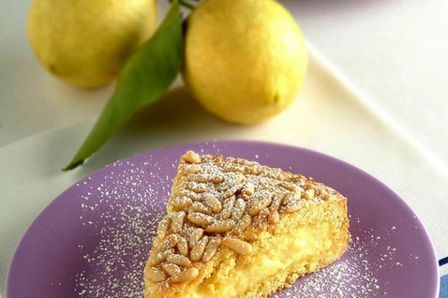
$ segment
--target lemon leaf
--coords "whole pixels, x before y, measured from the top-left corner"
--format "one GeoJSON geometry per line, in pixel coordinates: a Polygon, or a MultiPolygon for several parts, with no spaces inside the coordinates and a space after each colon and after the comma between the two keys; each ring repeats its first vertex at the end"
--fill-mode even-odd
{"type": "Polygon", "coordinates": [[[127,122],[138,109],[157,100],[165,93],[177,76],[182,63],[183,51],[182,15],[177,1],[173,1],[170,10],[164,20],[155,33],[142,47],[129,58],[119,73],[115,90],[89,134],[72,160],[63,170],[71,170],[83,164],[85,160],[98,150],[117,130],[127,122]]]}

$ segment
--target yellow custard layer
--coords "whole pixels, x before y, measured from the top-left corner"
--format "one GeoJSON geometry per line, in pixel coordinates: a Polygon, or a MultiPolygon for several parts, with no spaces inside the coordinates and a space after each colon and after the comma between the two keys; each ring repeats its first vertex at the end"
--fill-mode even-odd
{"type": "Polygon", "coordinates": [[[294,264],[301,264],[300,269],[307,269],[307,271],[314,271],[321,267],[319,255],[330,255],[335,259],[340,255],[340,251],[333,241],[332,235],[334,232],[329,223],[324,223],[318,225],[302,227],[291,230],[287,233],[272,235],[265,233],[259,236],[262,238],[266,236],[266,241],[262,241],[252,255],[241,257],[237,263],[237,257],[230,257],[225,260],[212,275],[201,283],[197,284],[193,284],[185,290],[181,297],[197,298],[214,297],[234,297],[251,296],[249,292],[254,290],[253,288],[254,284],[260,284],[272,278],[275,279],[275,276],[279,271],[290,270],[289,274],[281,274],[285,278],[294,273],[301,275],[305,272],[296,272],[294,264]]]}

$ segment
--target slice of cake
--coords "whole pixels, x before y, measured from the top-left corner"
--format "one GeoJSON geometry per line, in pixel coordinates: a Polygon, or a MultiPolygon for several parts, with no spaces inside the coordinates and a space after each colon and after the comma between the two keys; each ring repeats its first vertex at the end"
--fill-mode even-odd
{"type": "Polygon", "coordinates": [[[293,283],[297,278],[326,266],[338,259],[344,252],[350,240],[346,198],[331,188],[304,177],[246,160],[198,154],[189,150],[181,159],[167,206],[167,214],[161,221],[144,271],[145,297],[195,297],[264,297],[293,283]]]}

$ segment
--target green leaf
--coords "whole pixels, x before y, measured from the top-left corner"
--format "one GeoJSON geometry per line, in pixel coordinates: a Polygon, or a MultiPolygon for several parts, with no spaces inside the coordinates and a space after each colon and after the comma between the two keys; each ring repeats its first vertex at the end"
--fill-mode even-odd
{"type": "Polygon", "coordinates": [[[170,10],[152,38],[145,43],[139,50],[132,55],[122,68],[118,77],[116,87],[112,96],[86,139],[72,160],[63,170],[71,170],[84,163],[86,159],[94,153],[122,126],[127,122],[138,109],[157,100],[165,93],[177,76],[182,63],[183,53],[182,15],[177,1],[173,1],[170,10]]]}

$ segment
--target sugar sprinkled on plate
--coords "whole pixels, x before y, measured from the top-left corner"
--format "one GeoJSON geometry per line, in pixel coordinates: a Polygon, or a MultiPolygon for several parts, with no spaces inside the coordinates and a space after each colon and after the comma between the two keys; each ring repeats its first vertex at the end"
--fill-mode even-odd
{"type": "MultiPolygon", "coordinates": [[[[161,208],[156,202],[158,198],[165,200],[170,182],[167,176],[157,177],[157,165],[148,161],[143,165],[151,167],[151,171],[127,164],[129,170],[117,171],[105,177],[103,183],[82,196],[80,224],[89,229],[87,232],[95,235],[95,239],[88,239],[77,245],[85,262],[82,266],[82,270],[75,275],[75,294],[81,297],[143,297],[143,270],[150,248],[151,240],[155,235],[157,225],[163,215],[161,208]],[[155,187],[155,183],[161,183],[155,187]]],[[[116,162],[111,167],[122,167],[122,162],[116,162]]]]}
{"type": "MultiPolygon", "coordinates": [[[[171,183],[171,176],[157,176],[161,166],[149,159],[140,167],[130,164],[123,165],[128,162],[116,162],[110,166],[118,168],[104,177],[101,184],[91,188],[88,193],[82,195],[80,206],[82,213],[79,220],[80,224],[93,239],[84,239],[79,243],[78,248],[83,257],[83,263],[79,265],[80,270],[74,277],[76,295],[80,297],[143,297],[143,271],[151,246],[151,239],[155,236],[157,225],[164,213],[164,205],[158,201],[166,201],[171,183]]],[[[356,237],[343,258],[334,264],[312,275],[300,279],[296,286],[286,289],[274,297],[374,297],[387,296],[387,286],[381,286],[376,276],[377,272],[388,266],[400,267],[401,263],[394,261],[395,248],[389,246],[381,250],[381,256],[375,264],[369,263],[367,255],[380,243],[387,241],[387,233],[376,234],[371,230],[364,230],[362,238],[356,237]]],[[[167,165],[174,173],[177,164],[171,162],[167,165]]],[[[360,218],[351,218],[351,223],[360,224],[360,218]]],[[[388,233],[393,233],[397,229],[393,226],[388,233]]],[[[417,261],[419,256],[412,256],[417,261]]]]}
{"type": "MultiPolygon", "coordinates": [[[[307,297],[330,298],[343,298],[348,297],[353,298],[388,297],[388,292],[387,285],[380,286],[381,283],[377,277],[381,271],[391,267],[402,267],[401,263],[394,260],[396,253],[396,248],[390,246],[382,247],[387,239],[396,228],[394,227],[389,231],[385,231],[381,236],[377,234],[372,230],[363,230],[364,237],[354,237],[343,257],[333,264],[311,275],[299,279],[298,283],[293,287],[288,288],[273,296],[278,297],[307,297]],[[369,262],[369,258],[371,254],[379,254],[376,262],[369,262]]],[[[350,220],[355,223],[361,223],[360,219],[356,217],[350,220]]]]}

